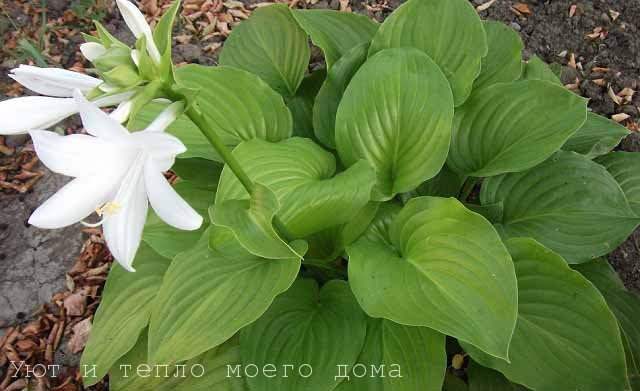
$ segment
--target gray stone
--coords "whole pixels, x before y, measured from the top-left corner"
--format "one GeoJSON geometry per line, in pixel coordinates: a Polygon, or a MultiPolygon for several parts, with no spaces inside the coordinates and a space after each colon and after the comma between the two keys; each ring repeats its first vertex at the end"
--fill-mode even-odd
{"type": "Polygon", "coordinates": [[[81,248],[83,241],[81,229],[76,225],[61,229],[51,230],[40,229],[29,225],[27,221],[32,211],[66,183],[70,178],[48,172],[36,183],[31,194],[0,194],[0,323],[4,322],[11,325],[31,316],[41,305],[49,302],[53,293],[65,289],[65,274],[72,266],[81,248]]]}

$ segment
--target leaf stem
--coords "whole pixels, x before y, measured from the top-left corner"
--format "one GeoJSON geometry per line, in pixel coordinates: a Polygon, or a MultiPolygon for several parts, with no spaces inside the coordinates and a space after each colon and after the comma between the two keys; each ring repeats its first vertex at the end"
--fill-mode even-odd
{"type": "MultiPolygon", "coordinates": [[[[191,120],[201,131],[241,183],[249,195],[253,194],[254,187],[253,183],[230,150],[219,135],[210,124],[209,121],[198,109],[192,105],[187,109],[186,114],[191,120]]],[[[295,239],[283,223],[276,214],[273,219],[274,228],[289,242],[295,239]]]]}
{"type": "Polygon", "coordinates": [[[478,182],[480,178],[476,177],[467,177],[467,179],[466,179],[463,187],[458,198],[462,202],[466,201],[466,200],[469,196],[473,190],[473,189],[478,182]]]}

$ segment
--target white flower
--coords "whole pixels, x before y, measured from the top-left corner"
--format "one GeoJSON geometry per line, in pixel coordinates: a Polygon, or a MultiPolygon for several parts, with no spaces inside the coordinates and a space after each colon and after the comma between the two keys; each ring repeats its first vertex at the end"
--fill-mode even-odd
{"type": "Polygon", "coordinates": [[[151,29],[144,16],[134,4],[127,0],[115,0],[124,20],[130,30],[136,38],[145,37],[147,51],[152,60],[158,65],[161,61],[161,56],[153,38],[153,35],[151,29]]]}
{"type": "Polygon", "coordinates": [[[107,49],[101,44],[96,42],[88,42],[80,45],[80,50],[84,57],[91,62],[106,53],[107,49]]]}
{"type": "Polygon", "coordinates": [[[55,97],[73,97],[73,91],[77,89],[85,93],[102,84],[102,80],[80,73],[58,68],[43,68],[27,65],[20,65],[19,67],[11,70],[10,77],[19,83],[38,94],[55,97]]]}
{"type": "Polygon", "coordinates": [[[84,220],[95,211],[101,216],[106,243],[117,261],[127,270],[134,271],[132,264],[140,241],[149,203],[160,218],[176,228],[187,230],[199,229],[203,218],[178,195],[162,174],[172,166],[176,155],[187,150],[177,138],[163,131],[183,109],[181,102],[172,104],[144,131],[132,133],[84,98],[79,91],[75,96],[85,128],[90,135],[77,135],[61,136],[53,132],[35,130],[30,132],[36,152],[45,165],[53,171],[75,178],[62,188],[36,210],[29,219],[30,224],[43,228],[60,228],[84,220]]]}

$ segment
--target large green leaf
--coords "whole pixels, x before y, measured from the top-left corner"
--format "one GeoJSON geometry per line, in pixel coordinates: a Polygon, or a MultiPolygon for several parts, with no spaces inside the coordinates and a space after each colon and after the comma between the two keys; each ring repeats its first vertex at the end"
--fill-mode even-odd
{"type": "Polygon", "coordinates": [[[518,33],[511,28],[500,22],[492,21],[484,21],[483,26],[486,32],[488,47],[488,55],[482,59],[481,67],[481,71],[473,85],[473,89],[476,90],[494,84],[501,82],[511,82],[520,78],[522,71],[522,51],[524,45],[518,33]]]}
{"type": "Polygon", "coordinates": [[[523,391],[528,389],[520,385],[512,383],[508,380],[500,373],[492,369],[484,367],[472,361],[468,371],[469,391],[523,391]]]}
{"type": "Polygon", "coordinates": [[[450,83],[456,106],[462,104],[470,94],[474,81],[480,72],[482,58],[487,55],[488,47],[485,33],[480,19],[472,5],[466,0],[409,0],[394,11],[380,27],[371,44],[370,55],[386,48],[413,47],[422,50],[428,54],[443,71],[450,83]]]}
{"type": "Polygon", "coordinates": [[[155,301],[150,325],[149,340],[150,361],[155,364],[172,364],[192,358],[224,342],[242,328],[260,317],[268,308],[275,296],[289,288],[295,279],[300,266],[300,258],[269,260],[251,255],[229,236],[217,242],[215,247],[209,248],[209,233],[206,232],[194,248],[175,257],[166,274],[155,301]]]}
{"type": "Polygon", "coordinates": [[[167,224],[161,219],[157,215],[153,210],[149,211],[146,222],[144,227],[142,239],[152,248],[161,255],[170,259],[179,253],[187,250],[194,246],[203,233],[209,225],[208,210],[209,205],[213,202],[214,197],[214,193],[210,191],[200,189],[194,182],[182,181],[174,185],[174,190],[194,208],[204,219],[202,226],[198,230],[190,231],[180,230],[167,224]]]}
{"type": "Polygon", "coordinates": [[[203,190],[207,190],[213,193],[216,191],[220,176],[223,168],[223,164],[211,160],[200,158],[178,158],[170,170],[174,172],[182,179],[187,181],[192,184],[197,188],[203,190]]]}
{"type": "Polygon", "coordinates": [[[161,284],[163,275],[169,266],[170,260],[159,255],[146,245],[141,244],[134,261],[136,273],[128,272],[117,264],[112,267],[103,292],[101,302],[94,319],[90,336],[81,359],[81,366],[86,365],[91,368],[95,365],[95,375],[90,377],[84,371],[83,384],[87,387],[95,384],[106,375],[109,369],[117,360],[133,348],[141,332],[147,327],[151,313],[153,300],[161,284]]]}
{"type": "Polygon", "coordinates": [[[506,242],[514,262],[518,281],[518,319],[509,350],[510,363],[490,356],[463,342],[462,346],[480,364],[500,371],[510,380],[539,391],[576,390],[586,391],[623,390],[627,384],[625,369],[624,353],[616,320],[599,292],[587,279],[571,269],[561,257],[529,238],[514,238],[506,242]]]}
{"type": "Polygon", "coordinates": [[[586,262],[611,251],[628,237],[640,220],[633,213],[622,190],[615,180],[602,166],[579,154],[560,151],[543,163],[525,172],[507,174],[486,179],[479,194],[482,205],[503,203],[503,219],[496,229],[511,237],[531,237],[559,254],[570,263],[586,262]]]}
{"type": "Polygon", "coordinates": [[[543,80],[551,82],[558,85],[562,85],[562,83],[558,76],[552,70],[549,65],[544,62],[537,56],[534,54],[526,64],[525,63],[522,79],[527,80],[543,80]]]}
{"type": "Polygon", "coordinates": [[[369,43],[378,28],[378,24],[365,16],[353,13],[330,10],[297,10],[293,12],[294,17],[311,38],[312,42],[323,50],[327,65],[327,69],[331,69],[338,59],[354,47],[364,43],[369,43]]]}
{"type": "Polygon", "coordinates": [[[345,281],[331,280],[320,289],[314,280],[297,280],[288,291],[276,298],[273,304],[262,317],[240,333],[241,358],[245,368],[252,364],[261,369],[268,365],[273,365],[276,369],[271,378],[263,372],[254,377],[247,377],[247,382],[252,390],[304,391],[321,391],[332,390],[341,381],[336,376],[337,365],[345,365],[350,368],[356,361],[364,343],[366,332],[366,318],[345,281]],[[284,365],[293,365],[285,376],[284,365]]]}
{"type": "Polygon", "coordinates": [[[341,383],[336,390],[341,391],[381,391],[385,390],[404,391],[441,391],[447,362],[445,347],[445,336],[435,331],[425,327],[404,326],[385,319],[377,319],[369,318],[365,343],[349,380],[341,383]],[[382,368],[382,372],[374,372],[374,368],[378,369],[382,368]]]}
{"type": "Polygon", "coordinates": [[[466,209],[460,202],[452,198],[420,197],[411,199],[393,219],[389,231],[390,243],[370,240],[366,235],[347,248],[349,259],[349,279],[353,291],[364,310],[372,317],[383,317],[402,324],[427,327],[469,342],[496,357],[507,358],[507,351],[517,316],[516,281],[512,262],[496,231],[483,217],[466,209]]]}
{"type": "Polygon", "coordinates": [[[583,125],[574,135],[570,137],[562,147],[563,150],[578,152],[590,158],[594,158],[607,153],[614,149],[624,137],[630,133],[626,128],[618,124],[613,121],[594,113],[588,113],[586,121],[583,125]]]}
{"type": "Polygon", "coordinates": [[[145,391],[149,390],[158,391],[242,391],[246,390],[244,378],[229,374],[228,367],[234,368],[240,364],[240,348],[238,344],[238,338],[234,337],[218,347],[212,349],[193,359],[176,366],[156,366],[150,365],[147,355],[147,332],[145,331],[140,337],[135,347],[126,355],[119,360],[110,372],[109,385],[111,391],[145,391]]]}
{"type": "Polygon", "coordinates": [[[326,71],[322,69],[314,72],[305,78],[302,82],[295,96],[291,97],[287,102],[287,106],[291,112],[293,120],[293,135],[301,137],[314,138],[313,117],[313,108],[316,97],[326,77],[326,71]]]}
{"type": "Polygon", "coordinates": [[[607,170],[616,180],[624,192],[633,209],[640,213],[640,154],[633,152],[616,151],[600,157],[596,159],[596,162],[604,166],[607,170]]]}
{"type": "Polygon", "coordinates": [[[261,257],[271,259],[285,259],[295,257],[302,258],[306,252],[307,246],[304,241],[296,241],[289,244],[281,238],[273,225],[273,220],[280,207],[279,201],[273,192],[259,183],[255,183],[250,199],[236,200],[229,200],[218,202],[210,208],[211,223],[216,227],[212,229],[212,241],[219,233],[215,231],[218,226],[230,230],[241,245],[252,254],[261,257]]]}
{"type": "Polygon", "coordinates": [[[602,294],[608,305],[616,316],[620,329],[621,335],[625,350],[627,366],[627,373],[632,385],[640,380],[640,298],[635,294],[627,289],[609,263],[601,258],[588,263],[577,265],[573,268],[577,270],[594,284],[602,294]]]}
{"type": "Polygon", "coordinates": [[[402,199],[407,200],[416,196],[427,196],[450,197],[457,197],[461,190],[465,180],[465,177],[453,171],[445,164],[439,173],[434,177],[418,186],[415,190],[401,195],[402,199]]]}
{"type": "Polygon", "coordinates": [[[509,172],[523,171],[545,160],[561,147],[585,122],[587,100],[563,88],[545,81],[534,80],[495,84],[475,92],[464,105],[456,110],[451,142],[451,148],[447,162],[454,171],[474,177],[487,177],[509,172]]]}
{"type": "Polygon", "coordinates": [[[232,66],[246,70],[259,76],[276,91],[285,96],[293,96],[298,88],[304,76],[309,60],[310,52],[305,31],[300,28],[287,5],[283,4],[278,4],[256,9],[250,18],[236,26],[226,41],[220,54],[220,64],[232,66]]]}
{"type": "MultiPolygon", "coordinates": [[[[302,138],[293,138],[277,143],[270,143],[260,140],[246,142],[237,147],[233,153],[253,181],[265,185],[275,193],[281,205],[278,215],[295,237],[302,238],[330,227],[348,222],[361,208],[369,202],[371,190],[375,182],[375,173],[367,162],[361,161],[344,171],[334,176],[336,168],[334,156],[310,140],[302,138]]],[[[216,196],[216,204],[229,200],[248,199],[247,193],[230,170],[226,166],[223,171],[216,196]]]]}
{"type": "Polygon", "coordinates": [[[317,95],[313,108],[313,125],[316,137],[325,146],[334,149],[336,148],[335,135],[335,121],[339,103],[347,86],[359,68],[366,61],[369,44],[363,43],[353,48],[341,57],[328,72],[327,76],[317,95]]]}
{"type": "Polygon", "coordinates": [[[396,194],[412,190],[424,181],[435,176],[442,167],[448,151],[453,113],[453,102],[451,92],[446,79],[436,64],[426,55],[418,50],[409,48],[382,50],[369,58],[352,79],[339,106],[336,119],[336,145],[342,162],[349,167],[361,159],[366,159],[376,168],[378,181],[374,196],[378,200],[388,200],[396,194]]]}

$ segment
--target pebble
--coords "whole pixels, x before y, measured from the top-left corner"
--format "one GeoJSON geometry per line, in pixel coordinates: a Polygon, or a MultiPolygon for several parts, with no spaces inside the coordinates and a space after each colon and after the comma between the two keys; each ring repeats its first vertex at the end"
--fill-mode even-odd
{"type": "Polygon", "coordinates": [[[511,21],[510,26],[517,31],[521,31],[521,27],[518,23],[514,22],[512,22],[511,21]]]}

